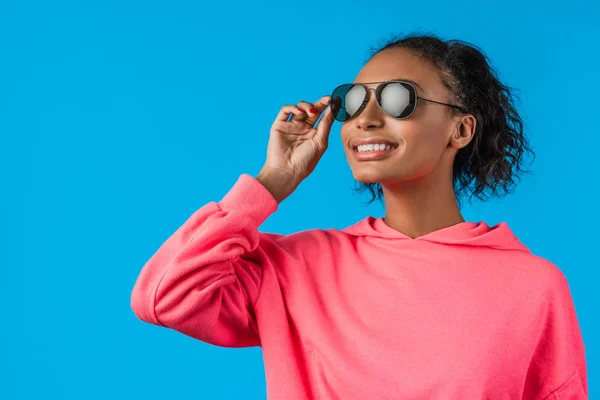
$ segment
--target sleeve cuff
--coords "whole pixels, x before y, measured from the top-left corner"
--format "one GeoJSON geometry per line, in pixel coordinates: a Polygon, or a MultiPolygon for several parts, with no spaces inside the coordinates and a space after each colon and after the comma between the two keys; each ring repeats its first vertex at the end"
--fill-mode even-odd
{"type": "Polygon", "coordinates": [[[222,210],[234,210],[244,214],[253,219],[259,225],[263,223],[268,217],[278,209],[278,204],[276,200],[268,190],[257,180],[253,176],[246,174],[242,174],[227,194],[218,203],[222,210]]]}

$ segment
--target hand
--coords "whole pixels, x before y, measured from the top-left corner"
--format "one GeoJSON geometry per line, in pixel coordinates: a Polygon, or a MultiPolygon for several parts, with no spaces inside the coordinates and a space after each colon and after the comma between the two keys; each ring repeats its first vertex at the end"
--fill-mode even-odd
{"type": "Polygon", "coordinates": [[[286,105],[282,107],[271,129],[267,152],[267,158],[262,173],[263,175],[276,176],[290,181],[285,184],[294,188],[312,172],[328,147],[328,140],[331,127],[335,119],[329,106],[330,96],[324,96],[313,104],[302,101],[296,105],[286,105]],[[321,114],[324,114],[317,126],[313,127],[321,114]],[[292,114],[292,118],[288,121],[290,114],[292,114]],[[315,112],[310,112],[311,108],[315,112]]]}

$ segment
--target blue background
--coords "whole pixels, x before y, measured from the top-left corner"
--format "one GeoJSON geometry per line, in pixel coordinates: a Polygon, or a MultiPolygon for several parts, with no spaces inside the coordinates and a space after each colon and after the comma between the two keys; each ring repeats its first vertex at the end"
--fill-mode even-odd
{"type": "MultiPolygon", "coordinates": [[[[483,48],[507,84],[520,89],[521,109],[537,157],[530,176],[525,176],[512,197],[464,206],[466,220],[505,221],[532,251],[554,262],[568,278],[586,346],[591,398],[597,393],[598,367],[597,287],[599,278],[597,168],[600,143],[598,64],[599,10],[592,2],[572,1],[560,6],[545,2],[457,2],[439,1],[249,2],[65,1],[43,2],[3,0],[0,4],[0,167],[2,275],[0,333],[0,399],[178,399],[265,399],[266,393],[261,348],[229,349],[208,345],[178,333],[141,322],[130,309],[130,292],[141,268],[167,237],[199,207],[224,195],[242,173],[257,174],[264,161],[270,127],[282,104],[315,101],[339,84],[352,81],[366,60],[368,48],[392,33],[420,30],[469,41],[483,48]]],[[[339,141],[340,123],[333,125],[330,147],[315,171],[260,229],[285,234],[309,228],[345,227],[367,216],[384,214],[381,205],[362,206],[369,194],[352,195],[354,182],[339,141]]]]}

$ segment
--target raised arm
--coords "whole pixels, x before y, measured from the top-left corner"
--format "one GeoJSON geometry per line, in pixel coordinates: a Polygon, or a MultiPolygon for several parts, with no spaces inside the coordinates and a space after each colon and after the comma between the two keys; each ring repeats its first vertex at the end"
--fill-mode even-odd
{"type": "MultiPolygon", "coordinates": [[[[146,322],[170,328],[205,342],[226,347],[246,347],[260,345],[254,306],[261,289],[261,281],[264,264],[269,261],[269,253],[258,247],[262,244],[273,249],[277,235],[258,233],[258,226],[277,209],[277,202],[266,188],[249,175],[242,175],[230,191],[221,201],[208,203],[197,211],[167,239],[143,267],[131,292],[131,307],[137,317],[146,322]]],[[[277,257],[283,262],[282,255],[285,251],[278,251],[277,257]]]]}

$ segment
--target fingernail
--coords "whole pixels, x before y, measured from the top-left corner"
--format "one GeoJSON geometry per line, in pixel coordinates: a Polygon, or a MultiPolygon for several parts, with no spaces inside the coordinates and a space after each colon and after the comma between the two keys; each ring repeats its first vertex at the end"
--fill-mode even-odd
{"type": "Polygon", "coordinates": [[[312,113],[316,113],[316,110],[314,108],[310,108],[309,112],[310,111],[312,113]]]}
{"type": "Polygon", "coordinates": [[[297,107],[299,111],[303,111],[301,112],[305,111],[299,107],[297,107]]]}

